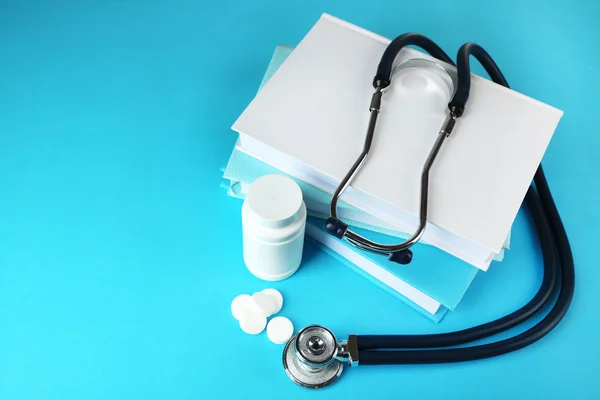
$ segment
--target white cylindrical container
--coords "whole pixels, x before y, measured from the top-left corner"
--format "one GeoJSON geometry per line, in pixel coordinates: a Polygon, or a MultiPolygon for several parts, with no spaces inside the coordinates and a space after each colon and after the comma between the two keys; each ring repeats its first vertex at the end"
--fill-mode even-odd
{"type": "Polygon", "coordinates": [[[270,281],[276,281],[285,279],[292,275],[299,268],[302,258],[307,211],[300,188],[292,179],[282,175],[266,175],[255,180],[249,187],[242,208],[243,242],[243,253],[245,263],[250,272],[260,279],[270,281]]]}

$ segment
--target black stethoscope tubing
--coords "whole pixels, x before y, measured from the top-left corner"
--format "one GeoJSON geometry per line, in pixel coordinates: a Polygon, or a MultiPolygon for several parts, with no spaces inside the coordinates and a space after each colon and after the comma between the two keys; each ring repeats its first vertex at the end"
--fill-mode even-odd
{"type": "MultiPolygon", "coordinates": [[[[567,312],[573,297],[575,280],[573,255],[566,232],[552,196],[541,165],[540,164],[524,201],[533,221],[542,251],[544,267],[543,280],[537,293],[527,304],[510,314],[496,320],[463,330],[448,333],[423,335],[357,335],[357,343],[360,365],[409,364],[425,364],[469,361],[502,355],[525,347],[539,340],[557,326],[567,312]],[[513,328],[530,319],[548,306],[558,292],[557,299],[548,314],[538,323],[524,332],[513,337],[488,344],[459,348],[444,348],[462,345],[490,337],[513,328]]],[[[458,78],[457,88],[448,106],[450,111],[458,117],[462,116],[469,97],[471,80],[470,67],[470,56],[474,56],[483,66],[493,82],[508,88],[508,84],[499,68],[487,52],[477,44],[467,43],[459,49],[456,63],[458,78]]],[[[372,85],[377,88],[387,87],[390,83],[393,61],[403,48],[410,45],[421,47],[433,57],[450,64],[456,65],[439,46],[425,36],[411,33],[399,36],[390,43],[382,56],[372,85]]]]}

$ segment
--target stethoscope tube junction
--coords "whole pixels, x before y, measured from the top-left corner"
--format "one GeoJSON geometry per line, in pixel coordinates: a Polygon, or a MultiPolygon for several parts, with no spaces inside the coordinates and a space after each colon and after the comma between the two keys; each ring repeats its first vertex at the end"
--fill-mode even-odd
{"type": "MultiPolygon", "coordinates": [[[[535,226],[543,257],[544,276],[538,292],[530,301],[519,309],[499,319],[470,328],[449,333],[422,335],[350,335],[347,340],[338,342],[333,333],[323,326],[311,325],[301,330],[286,344],[283,354],[283,365],[288,376],[297,384],[311,388],[323,388],[336,381],[343,371],[343,366],[451,363],[494,357],[521,349],[539,340],[557,326],[567,312],[573,297],[575,280],[573,256],[567,235],[552,196],[541,165],[540,164],[524,201],[535,226]],[[488,338],[518,326],[548,308],[552,300],[556,299],[549,312],[536,324],[516,336],[490,343],[456,348],[479,340],[488,338]]],[[[470,93],[470,56],[474,56],[483,66],[493,82],[509,87],[499,68],[487,52],[477,44],[468,43],[460,47],[457,56],[457,80],[449,73],[455,85],[444,123],[424,165],[421,181],[421,203],[419,228],[409,239],[399,244],[387,245],[371,241],[349,230],[347,225],[337,217],[337,203],[341,195],[355,177],[365,162],[370,149],[383,96],[394,72],[409,66],[444,67],[430,60],[412,59],[392,69],[393,62],[400,50],[409,45],[420,46],[438,60],[454,65],[451,59],[432,41],[421,35],[410,33],[395,38],[385,50],[373,82],[375,89],[369,109],[370,119],[363,150],[333,195],[330,210],[331,216],[326,222],[326,231],[337,238],[344,239],[360,249],[386,255],[394,262],[407,265],[412,259],[411,248],[423,235],[427,219],[428,179],[430,169],[443,143],[451,134],[459,118],[463,115],[470,93]]]]}

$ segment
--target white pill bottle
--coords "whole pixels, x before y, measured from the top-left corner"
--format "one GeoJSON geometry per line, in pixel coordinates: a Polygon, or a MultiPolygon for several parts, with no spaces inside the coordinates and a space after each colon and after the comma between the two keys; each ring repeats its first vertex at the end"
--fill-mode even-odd
{"type": "Polygon", "coordinates": [[[307,211],[300,188],[292,179],[282,175],[273,174],[264,176],[257,179],[249,186],[242,208],[243,242],[243,255],[246,266],[251,273],[262,280],[275,281],[286,279],[296,272],[300,265],[302,260],[307,211]]]}

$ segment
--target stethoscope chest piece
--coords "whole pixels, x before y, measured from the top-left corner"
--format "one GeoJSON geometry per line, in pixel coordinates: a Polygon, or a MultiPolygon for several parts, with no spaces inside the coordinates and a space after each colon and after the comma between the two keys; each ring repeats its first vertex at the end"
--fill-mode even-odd
{"type": "Polygon", "coordinates": [[[301,386],[309,388],[322,388],[327,386],[336,381],[343,371],[343,362],[336,358],[338,354],[338,343],[333,333],[326,328],[318,325],[312,325],[303,329],[296,335],[289,340],[284,349],[283,356],[283,362],[284,368],[289,378],[296,383],[301,386]]]}

